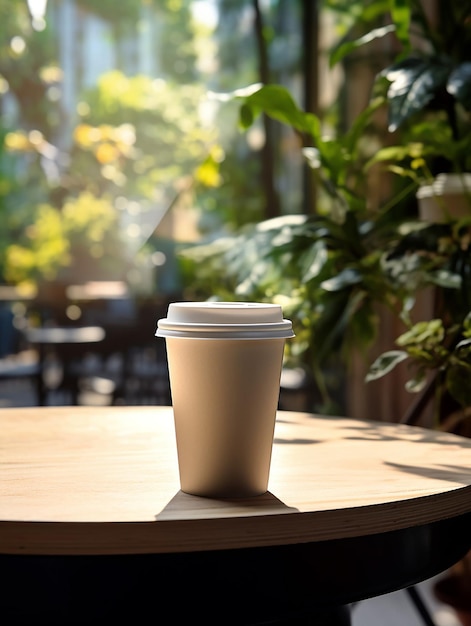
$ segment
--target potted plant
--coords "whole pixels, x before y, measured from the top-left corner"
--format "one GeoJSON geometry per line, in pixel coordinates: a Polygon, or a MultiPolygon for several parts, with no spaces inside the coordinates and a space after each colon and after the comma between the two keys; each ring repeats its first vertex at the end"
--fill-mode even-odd
{"type": "MultiPolygon", "coordinates": [[[[374,160],[391,162],[397,173],[412,177],[418,184],[419,215],[423,219],[434,222],[447,220],[450,216],[465,216],[470,214],[471,172],[471,2],[456,0],[435,2],[433,6],[417,0],[392,3],[391,15],[394,28],[402,47],[398,59],[379,73],[375,88],[376,94],[380,93],[387,99],[389,131],[400,130],[400,144],[380,150],[374,160]]],[[[357,43],[342,46],[336,52],[337,59],[357,43]]]]}
{"type": "Polygon", "coordinates": [[[469,238],[471,219],[471,2],[458,0],[438,1],[433,5],[416,0],[394,1],[390,3],[391,24],[375,29],[355,40],[341,43],[334,51],[333,58],[337,61],[354,49],[377,36],[389,35],[391,26],[401,46],[396,60],[378,74],[373,90],[374,97],[382,97],[387,105],[389,131],[397,134],[400,142],[379,149],[367,167],[383,162],[390,171],[413,182],[417,186],[418,220],[401,224],[401,235],[392,246],[384,260],[384,268],[405,280],[412,279],[410,293],[428,283],[439,289],[433,297],[433,318],[413,325],[407,309],[400,313],[407,324],[407,332],[396,340],[402,350],[388,353],[375,362],[367,378],[371,380],[390,372],[398,362],[408,358],[413,365],[417,376],[408,382],[411,389],[421,390],[425,384],[425,371],[435,371],[432,387],[437,395],[436,409],[442,414],[437,419],[448,419],[442,398],[446,393],[457,401],[466,417],[471,401],[459,377],[468,375],[468,322],[471,306],[469,238]]]}
{"type": "MultiPolygon", "coordinates": [[[[471,437],[471,396],[468,383],[471,372],[471,288],[470,280],[471,170],[471,2],[436,2],[435,20],[425,12],[423,3],[411,0],[392,14],[396,19],[396,32],[402,32],[405,55],[381,73],[377,87],[385,93],[388,104],[390,130],[402,129],[401,145],[385,148],[376,155],[374,161],[388,162],[393,170],[416,181],[419,217],[423,223],[406,236],[408,240],[399,242],[397,250],[405,261],[412,255],[420,255],[423,263],[442,267],[444,282],[435,288],[433,300],[433,319],[410,323],[407,331],[396,340],[398,350],[386,352],[371,367],[368,379],[373,380],[388,373],[400,362],[407,361],[413,372],[408,386],[422,392],[406,418],[409,422],[416,419],[434,398],[434,422],[441,428],[471,437]],[[414,28],[417,46],[412,47],[410,33],[414,28]]],[[[452,606],[463,626],[471,624],[471,552],[434,586],[438,599],[452,606]]]]}
{"type": "Polygon", "coordinates": [[[434,180],[451,181],[442,186],[467,192],[471,150],[471,2],[458,0],[437,3],[436,26],[417,0],[390,2],[392,22],[369,31],[354,41],[344,42],[332,54],[336,63],[347,53],[377,36],[395,33],[401,47],[396,61],[378,74],[370,104],[345,134],[325,138],[319,118],[300,109],[286,89],[276,85],[267,85],[234,95],[241,101],[240,122],[247,129],[261,112],[292,127],[301,136],[304,154],[319,183],[320,195],[317,215],[287,216],[264,222],[231,237],[186,251],[185,259],[197,264],[200,281],[192,284],[204,297],[209,277],[218,276],[210,291],[225,298],[280,300],[295,325],[297,339],[292,345],[290,358],[301,358],[312,368],[325,402],[322,411],[333,407],[327,378],[331,361],[343,357],[348,361],[354,349],[364,351],[375,342],[378,330],[378,308],[386,306],[403,325],[396,349],[385,352],[372,364],[367,377],[370,382],[388,374],[400,364],[411,367],[407,389],[418,397],[403,420],[411,421],[434,399],[435,426],[468,435],[471,406],[469,383],[471,371],[471,214],[466,209],[456,218],[451,211],[456,198],[438,202],[445,214],[426,218],[417,211],[415,194],[425,184],[430,189],[417,195],[436,197],[438,187],[434,180]],[[384,163],[396,177],[390,198],[374,207],[368,200],[367,174],[378,163],[384,163]],[[368,137],[374,134],[374,113],[381,106],[387,106],[390,131],[398,138],[397,145],[388,145],[373,154],[368,154],[368,137]],[[418,295],[429,292],[433,288],[432,313],[423,319],[414,317],[418,295]],[[418,44],[413,46],[412,31],[418,44]]]}
{"type": "MultiPolygon", "coordinates": [[[[397,60],[378,73],[371,102],[343,136],[324,137],[320,120],[314,115],[301,111],[287,90],[274,84],[238,92],[233,96],[241,101],[240,121],[246,129],[261,112],[290,126],[302,137],[304,154],[320,184],[321,193],[318,214],[307,218],[290,216],[262,224],[234,238],[233,244],[240,253],[242,245],[246,250],[235,259],[227,239],[223,247],[210,246],[191,253],[215,261],[223,256],[231,290],[242,296],[284,293],[291,314],[300,318],[300,337],[305,338],[304,347],[316,345],[315,366],[321,369],[323,356],[336,350],[346,351],[351,344],[364,347],[374,339],[375,317],[372,304],[385,303],[403,321],[406,331],[413,334],[412,310],[418,293],[432,286],[444,291],[435,295],[435,314],[442,320],[446,346],[463,351],[461,332],[469,309],[469,218],[451,219],[449,203],[445,207],[449,221],[442,224],[418,219],[411,198],[422,182],[431,183],[434,175],[452,172],[464,182],[471,153],[471,2],[458,0],[437,3],[436,23],[428,16],[419,0],[392,1],[386,4],[391,9],[388,24],[377,27],[378,11],[374,12],[376,26],[353,41],[343,41],[332,53],[332,62],[339,62],[346,54],[377,37],[396,33],[399,49],[397,60]],[[395,192],[382,206],[372,207],[368,197],[367,171],[380,162],[399,177],[395,192]],[[390,131],[400,133],[401,143],[376,150],[376,143],[367,139],[374,134],[374,112],[383,105],[387,108],[390,131]],[[374,147],[375,155],[368,155],[368,143],[374,147]]],[[[382,360],[385,370],[376,362],[369,379],[392,371],[394,364],[382,360]]],[[[418,367],[419,377],[409,384],[410,390],[419,391],[425,384],[424,367],[418,367]]],[[[367,24],[370,6],[366,4],[356,23],[367,24]]],[[[432,362],[442,371],[443,361],[432,362]]]]}
{"type": "Polygon", "coordinates": [[[305,156],[322,189],[318,215],[287,215],[246,227],[236,234],[187,249],[182,254],[185,263],[196,267],[187,283],[191,285],[192,297],[206,297],[211,294],[224,299],[267,299],[280,302],[295,326],[296,340],[289,348],[288,362],[305,365],[313,375],[321,396],[319,410],[337,412],[339,408],[326,372],[336,369],[342,354],[347,356],[353,346],[365,348],[373,342],[376,332],[375,304],[384,303],[393,309],[397,308],[399,296],[385,279],[381,264],[382,251],[390,239],[399,219],[393,201],[381,214],[369,208],[365,193],[365,174],[362,166],[372,155],[361,153],[360,140],[365,136],[375,110],[382,104],[374,101],[359,117],[348,132],[338,137],[323,138],[320,119],[301,110],[287,90],[278,84],[248,89],[246,94],[237,93],[234,97],[240,100],[241,125],[247,129],[261,112],[290,126],[303,137],[305,156]]]}

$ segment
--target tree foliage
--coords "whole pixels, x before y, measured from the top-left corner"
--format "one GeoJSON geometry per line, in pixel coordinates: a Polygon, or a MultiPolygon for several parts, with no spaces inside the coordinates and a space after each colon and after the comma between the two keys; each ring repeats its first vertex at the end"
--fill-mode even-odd
{"type": "MultiPolygon", "coordinates": [[[[61,101],[56,98],[62,86],[63,75],[58,63],[58,40],[54,20],[47,19],[45,30],[34,30],[25,0],[0,0],[1,33],[0,38],[0,106],[7,97],[16,105],[16,118],[9,118],[14,127],[4,129],[1,139],[0,216],[3,225],[0,255],[0,275],[12,282],[64,274],[63,265],[74,263],[76,229],[65,216],[73,210],[83,215],[91,227],[82,231],[82,239],[92,235],[97,223],[104,223],[103,206],[114,213],[115,224],[110,232],[118,228],[121,214],[116,205],[137,204],[141,208],[148,204],[161,212],[172,200],[183,180],[188,178],[205,188],[217,185],[219,156],[214,132],[200,123],[199,110],[204,91],[196,82],[194,36],[188,0],[99,2],[80,0],[78,18],[90,13],[110,22],[115,40],[137,33],[142,19],[151,17],[159,22],[161,35],[155,43],[154,53],[160,57],[164,78],[125,75],[117,70],[101,77],[94,88],[81,95],[81,115],[74,129],[70,150],[64,152],[53,140],[65,132],[60,111],[61,101]]],[[[117,272],[124,252],[123,245],[107,245],[105,254],[91,254],[99,249],[92,239],[87,251],[95,261],[98,274],[110,260],[117,272]]],[[[52,2],[48,2],[50,12],[58,7],[52,2]]]]}

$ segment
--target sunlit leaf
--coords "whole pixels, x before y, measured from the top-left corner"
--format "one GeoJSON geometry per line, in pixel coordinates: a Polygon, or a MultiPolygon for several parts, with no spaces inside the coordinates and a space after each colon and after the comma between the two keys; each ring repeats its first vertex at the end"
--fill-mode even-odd
{"type": "Polygon", "coordinates": [[[389,146],[381,149],[377,151],[373,157],[367,162],[366,167],[367,168],[374,164],[379,162],[390,161],[400,161],[406,158],[409,154],[408,146],[400,145],[398,146],[389,146]]]}
{"type": "Polygon", "coordinates": [[[102,143],[97,146],[95,151],[95,155],[100,164],[105,164],[110,163],[114,161],[119,158],[119,152],[115,146],[109,143],[102,143]]]}
{"type": "Polygon", "coordinates": [[[445,333],[442,319],[432,319],[434,320],[418,322],[408,331],[399,336],[396,341],[397,345],[404,347],[423,344],[428,341],[435,344],[443,341],[445,333]]]}
{"type": "Polygon", "coordinates": [[[31,143],[27,137],[24,132],[18,131],[20,132],[11,132],[7,133],[4,140],[5,146],[8,150],[17,151],[29,151],[33,149],[31,143]]]}
{"type": "Polygon", "coordinates": [[[370,367],[365,380],[369,382],[380,378],[392,371],[398,364],[408,358],[407,352],[394,350],[383,353],[377,358],[370,367]]]}
{"type": "Polygon", "coordinates": [[[429,274],[431,282],[436,285],[441,287],[455,289],[459,289],[462,283],[462,279],[460,275],[446,270],[439,270],[435,272],[430,274],[429,274]]]}
{"type": "Polygon", "coordinates": [[[207,159],[195,170],[195,177],[198,182],[207,187],[218,187],[221,183],[221,178],[218,165],[215,161],[211,159],[207,159]]]}
{"type": "Polygon", "coordinates": [[[425,387],[427,383],[427,377],[425,371],[419,371],[415,377],[407,381],[405,387],[408,392],[414,393],[418,393],[422,391],[425,387]]]}
{"type": "Polygon", "coordinates": [[[396,130],[413,114],[423,109],[434,97],[440,88],[445,89],[450,70],[448,66],[435,59],[425,59],[410,57],[386,69],[383,73],[391,83],[388,90],[389,112],[389,130],[392,132],[396,130]]]}
{"type": "Polygon", "coordinates": [[[302,150],[303,155],[305,158],[309,167],[315,170],[320,168],[322,164],[319,149],[312,147],[307,147],[302,150]]]}
{"type": "Polygon", "coordinates": [[[447,91],[459,101],[467,111],[471,111],[471,62],[467,61],[460,65],[450,74],[447,85],[447,91]]]}
{"type": "Polygon", "coordinates": [[[271,219],[262,221],[256,225],[256,230],[260,232],[275,231],[279,230],[285,226],[299,226],[305,224],[308,218],[304,215],[298,214],[289,214],[282,216],[276,217],[271,219]]]}
{"type": "Polygon", "coordinates": [[[325,264],[328,257],[327,249],[325,244],[321,239],[313,244],[303,260],[303,264],[306,269],[304,271],[302,275],[302,282],[307,282],[318,276],[325,264]]]}
{"type": "Polygon", "coordinates": [[[356,270],[351,268],[347,268],[339,273],[335,276],[330,279],[326,280],[321,283],[321,287],[327,291],[338,291],[343,289],[347,287],[350,287],[361,282],[362,278],[361,274],[356,270]]]}
{"type": "Polygon", "coordinates": [[[100,137],[100,135],[97,129],[87,124],[78,124],[74,130],[73,136],[76,143],[85,148],[92,146],[100,137]]]}
{"type": "Polygon", "coordinates": [[[461,341],[457,344],[455,349],[457,352],[463,350],[467,352],[468,354],[471,348],[471,338],[469,338],[461,341]]]}
{"type": "Polygon", "coordinates": [[[236,98],[245,98],[256,92],[262,88],[263,84],[261,83],[255,83],[235,90],[230,92],[219,92],[209,91],[208,95],[211,99],[216,100],[222,102],[228,102],[236,98]]]}
{"type": "MultiPolygon", "coordinates": [[[[263,113],[299,131],[308,133],[315,139],[320,138],[320,121],[315,115],[305,112],[299,108],[288,89],[280,85],[273,84],[264,86],[243,98],[240,111],[240,120],[243,127],[247,128],[259,114],[263,113]]],[[[234,92],[234,98],[242,99],[238,92],[234,92]]]]}
{"type": "Polygon", "coordinates": [[[395,25],[391,24],[377,28],[376,28],[359,38],[353,41],[342,42],[338,47],[334,48],[330,55],[329,61],[330,67],[332,67],[349,54],[355,50],[379,38],[382,38],[390,33],[395,31],[396,29],[395,25]]]}

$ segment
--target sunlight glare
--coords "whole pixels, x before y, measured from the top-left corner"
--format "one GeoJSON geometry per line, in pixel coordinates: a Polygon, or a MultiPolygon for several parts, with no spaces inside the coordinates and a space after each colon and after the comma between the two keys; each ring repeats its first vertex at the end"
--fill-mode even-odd
{"type": "Polygon", "coordinates": [[[210,27],[211,28],[215,28],[218,22],[218,11],[216,6],[213,0],[194,0],[191,5],[191,9],[194,19],[210,27]]]}
{"type": "Polygon", "coordinates": [[[35,31],[42,31],[45,29],[46,25],[45,17],[47,4],[47,0],[27,0],[28,7],[32,18],[32,25],[35,31]]]}

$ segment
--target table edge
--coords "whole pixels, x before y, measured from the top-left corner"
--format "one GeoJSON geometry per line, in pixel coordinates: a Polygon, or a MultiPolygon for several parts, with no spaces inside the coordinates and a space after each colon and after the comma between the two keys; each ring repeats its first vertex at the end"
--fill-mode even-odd
{"type": "Polygon", "coordinates": [[[59,555],[86,554],[90,555],[121,554],[157,554],[235,549],[287,545],[336,540],[372,535],[422,526],[471,513],[471,485],[449,492],[411,499],[367,506],[311,512],[292,511],[279,515],[264,515],[237,517],[177,520],[154,520],[135,522],[100,522],[94,521],[78,522],[0,521],[0,554],[59,555]],[[422,506],[426,499],[428,507],[422,506]]]}

